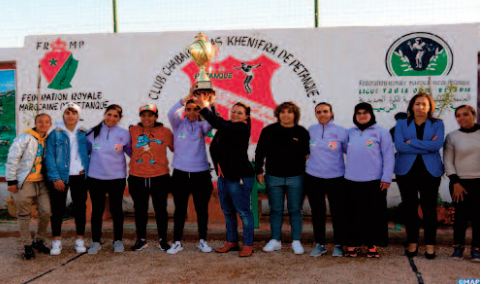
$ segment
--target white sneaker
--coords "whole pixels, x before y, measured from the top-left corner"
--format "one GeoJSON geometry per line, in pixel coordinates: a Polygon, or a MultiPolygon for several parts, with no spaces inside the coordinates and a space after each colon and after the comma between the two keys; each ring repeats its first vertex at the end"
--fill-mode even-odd
{"type": "Polygon", "coordinates": [[[85,244],[83,239],[82,239],[79,238],[75,240],[74,248],[77,254],[78,253],[82,253],[86,252],[87,248],[86,250],[85,244]]]}
{"type": "Polygon", "coordinates": [[[212,252],[213,249],[211,248],[205,240],[201,239],[200,239],[198,244],[197,247],[201,252],[208,253],[212,252]]]}
{"type": "Polygon", "coordinates": [[[53,239],[52,244],[50,251],[50,255],[54,256],[55,255],[60,255],[61,253],[62,247],[61,240],[54,240],[53,239]]]}
{"type": "Polygon", "coordinates": [[[183,250],[184,249],[180,241],[176,241],[171,247],[171,248],[166,251],[169,254],[173,255],[183,250]]]}
{"type": "Polygon", "coordinates": [[[304,253],[304,249],[300,241],[298,240],[294,240],[291,245],[291,247],[294,253],[300,255],[304,253]]]}
{"type": "Polygon", "coordinates": [[[281,246],[281,241],[275,240],[276,239],[272,239],[263,247],[263,251],[266,252],[271,252],[276,251],[281,249],[282,245],[281,246]]]}
{"type": "Polygon", "coordinates": [[[99,243],[101,242],[92,242],[88,250],[88,254],[97,254],[102,248],[101,244],[99,243]]]}
{"type": "Polygon", "coordinates": [[[125,251],[124,246],[122,240],[117,240],[113,242],[113,251],[116,253],[120,253],[125,251]]]}

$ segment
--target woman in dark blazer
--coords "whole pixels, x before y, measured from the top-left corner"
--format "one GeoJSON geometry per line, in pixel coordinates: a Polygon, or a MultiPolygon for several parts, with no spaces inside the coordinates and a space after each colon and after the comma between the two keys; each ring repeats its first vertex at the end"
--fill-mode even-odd
{"type": "Polygon", "coordinates": [[[423,212],[424,242],[426,246],[425,257],[429,259],[435,258],[437,216],[436,212],[438,192],[441,177],[444,172],[440,151],[444,142],[444,125],[442,120],[434,118],[435,103],[431,96],[420,91],[410,101],[408,107],[408,118],[399,120],[396,125],[395,134],[395,146],[397,151],[396,155],[395,172],[402,199],[407,237],[405,254],[410,257],[417,256],[420,223],[418,213],[418,205],[420,204],[423,212]]]}

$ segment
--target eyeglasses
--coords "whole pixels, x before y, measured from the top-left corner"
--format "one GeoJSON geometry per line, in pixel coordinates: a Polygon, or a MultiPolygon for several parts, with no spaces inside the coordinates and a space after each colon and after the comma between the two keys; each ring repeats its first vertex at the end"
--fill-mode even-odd
{"type": "Polygon", "coordinates": [[[186,109],[185,107],[185,111],[189,112],[190,111],[198,111],[201,109],[199,108],[191,108],[187,107],[186,109]]]}

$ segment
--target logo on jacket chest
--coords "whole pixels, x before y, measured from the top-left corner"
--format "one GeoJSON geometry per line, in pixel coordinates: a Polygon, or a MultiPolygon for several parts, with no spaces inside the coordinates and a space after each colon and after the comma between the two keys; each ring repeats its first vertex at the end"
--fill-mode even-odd
{"type": "Polygon", "coordinates": [[[338,147],[338,145],[337,141],[329,141],[328,144],[328,148],[332,150],[336,150],[338,147]]]}
{"type": "Polygon", "coordinates": [[[368,147],[372,147],[374,144],[375,143],[373,139],[372,138],[368,138],[365,143],[366,146],[368,147]]]}

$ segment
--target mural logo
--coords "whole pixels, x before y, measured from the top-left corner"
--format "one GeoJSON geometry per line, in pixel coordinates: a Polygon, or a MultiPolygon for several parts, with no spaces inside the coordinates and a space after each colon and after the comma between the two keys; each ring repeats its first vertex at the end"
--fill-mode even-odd
{"type": "Polygon", "coordinates": [[[59,90],[66,89],[72,87],[70,83],[77,69],[78,61],[74,59],[71,52],[67,48],[67,43],[59,38],[51,43],[51,51],[48,51],[40,61],[40,66],[42,73],[48,82],[49,83],[48,88],[59,90]]]}
{"type": "Polygon", "coordinates": [[[451,70],[453,63],[453,54],[448,44],[442,38],[430,33],[418,32],[404,35],[393,43],[390,47],[386,55],[386,66],[387,70],[391,76],[434,76],[447,75],[451,70]]]}
{"type": "Polygon", "coordinates": [[[242,62],[240,66],[236,67],[234,67],[234,69],[243,71],[245,75],[244,84],[244,88],[245,92],[249,94],[252,93],[252,89],[251,84],[252,79],[254,78],[253,69],[257,68],[261,66],[261,64],[249,65],[248,63],[244,62],[242,62]]]}
{"type": "MultiPolygon", "coordinates": [[[[264,126],[274,122],[273,111],[276,106],[271,89],[271,80],[276,70],[280,68],[279,64],[264,55],[262,55],[254,59],[247,61],[242,61],[230,55],[220,62],[211,64],[212,70],[217,70],[224,74],[232,74],[228,79],[218,78],[209,75],[216,91],[216,109],[223,117],[227,118],[232,105],[240,101],[251,107],[251,120],[252,124],[251,143],[257,143],[261,131],[264,126]]],[[[190,79],[193,85],[195,76],[198,72],[198,68],[192,60],[191,62],[181,69],[190,79]]]]}

